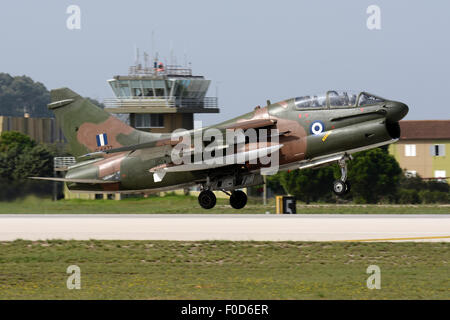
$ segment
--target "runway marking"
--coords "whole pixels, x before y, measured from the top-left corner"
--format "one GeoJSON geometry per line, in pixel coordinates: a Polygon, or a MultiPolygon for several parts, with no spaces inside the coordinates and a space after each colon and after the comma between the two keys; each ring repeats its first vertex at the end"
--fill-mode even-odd
{"type": "Polygon", "coordinates": [[[397,241],[406,240],[420,240],[439,239],[449,239],[450,237],[450,236],[431,236],[427,237],[415,237],[395,238],[391,238],[371,239],[365,239],[345,240],[335,240],[331,242],[361,242],[380,241],[394,241],[399,240],[397,241]]]}
{"type": "Polygon", "coordinates": [[[421,242],[429,241],[450,243],[450,215],[439,216],[435,215],[328,215],[299,216],[289,215],[282,217],[259,215],[177,215],[168,214],[164,215],[0,215],[0,241],[11,241],[19,238],[28,240],[45,239],[87,240],[91,239],[128,240],[167,240],[190,241],[215,240],[244,241],[333,241],[361,242],[365,243],[414,241],[421,242]]]}

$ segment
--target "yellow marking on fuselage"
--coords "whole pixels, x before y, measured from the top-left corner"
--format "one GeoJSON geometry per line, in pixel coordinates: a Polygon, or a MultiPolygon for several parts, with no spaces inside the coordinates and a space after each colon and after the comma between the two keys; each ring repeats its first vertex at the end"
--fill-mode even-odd
{"type": "Polygon", "coordinates": [[[332,132],[332,130],[328,131],[322,139],[323,143],[327,138],[332,132]]]}

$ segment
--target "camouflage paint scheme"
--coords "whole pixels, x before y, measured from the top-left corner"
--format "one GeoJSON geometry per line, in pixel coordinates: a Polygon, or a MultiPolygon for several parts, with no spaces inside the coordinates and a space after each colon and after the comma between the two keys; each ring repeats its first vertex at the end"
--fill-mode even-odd
{"type": "MultiPolygon", "coordinates": [[[[114,153],[102,153],[78,159],[83,160],[68,169],[65,179],[89,179],[107,183],[68,183],[69,189],[80,191],[113,192],[146,192],[175,189],[179,187],[204,183],[208,176],[214,178],[222,175],[241,174],[260,169],[261,165],[233,165],[209,170],[178,172],[168,172],[160,182],[154,182],[152,168],[171,163],[171,151],[175,143],[171,141],[171,135],[143,132],[132,128],[67,88],[51,90],[52,103],[48,105],[61,125],[65,136],[75,157],[101,151],[114,153]],[[106,133],[108,144],[99,147],[95,136],[106,133]]],[[[398,121],[406,115],[408,108],[405,104],[380,98],[379,102],[366,105],[332,108],[328,99],[326,106],[315,108],[297,108],[296,99],[292,98],[262,107],[257,107],[252,111],[241,116],[204,129],[217,128],[223,131],[230,129],[267,128],[280,130],[279,143],[283,145],[279,152],[280,169],[297,168],[300,163],[321,157],[357,148],[393,141],[400,136],[398,121]],[[324,126],[321,134],[313,134],[311,125],[318,121],[324,126]]]]}

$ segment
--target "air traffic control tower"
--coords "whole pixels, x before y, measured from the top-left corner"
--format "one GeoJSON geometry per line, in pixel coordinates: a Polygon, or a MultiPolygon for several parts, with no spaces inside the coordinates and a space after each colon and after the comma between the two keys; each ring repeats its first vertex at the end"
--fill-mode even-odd
{"type": "Polygon", "coordinates": [[[202,76],[193,75],[191,68],[174,65],[165,65],[156,59],[149,68],[146,62],[143,67],[139,62],[129,68],[128,76],[116,76],[108,81],[116,98],[104,99],[105,110],[111,113],[129,115],[128,121],[131,126],[140,130],[158,133],[169,133],[178,128],[193,129],[194,113],[219,113],[218,97],[205,97],[211,81],[206,79],[202,76]]]}

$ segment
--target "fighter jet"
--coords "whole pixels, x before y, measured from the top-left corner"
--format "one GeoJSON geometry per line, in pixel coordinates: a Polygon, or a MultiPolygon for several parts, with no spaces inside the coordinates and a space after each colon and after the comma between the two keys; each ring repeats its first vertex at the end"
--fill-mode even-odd
{"type": "Polygon", "coordinates": [[[262,174],[270,174],[277,171],[319,167],[336,163],[340,166],[341,176],[331,187],[335,194],[342,195],[350,191],[350,185],[347,179],[347,163],[353,153],[378,147],[396,142],[400,136],[400,127],[398,121],[408,113],[408,106],[403,103],[382,98],[366,92],[329,91],[324,94],[303,96],[272,103],[268,100],[265,107],[256,106],[251,112],[216,125],[168,134],[159,134],[140,131],[131,127],[67,88],[51,90],[51,102],[48,106],[54,113],[70,146],[71,152],[78,159],[77,163],[69,167],[64,178],[35,178],[67,182],[68,189],[80,192],[113,193],[147,193],[199,186],[201,191],[197,200],[202,208],[211,209],[217,203],[213,191],[221,190],[230,196],[230,205],[238,210],[247,204],[247,195],[239,189],[263,183],[262,174]],[[221,133],[226,137],[231,132],[232,139],[221,139],[216,136],[221,133]],[[251,131],[257,135],[246,134],[251,131]]]}

